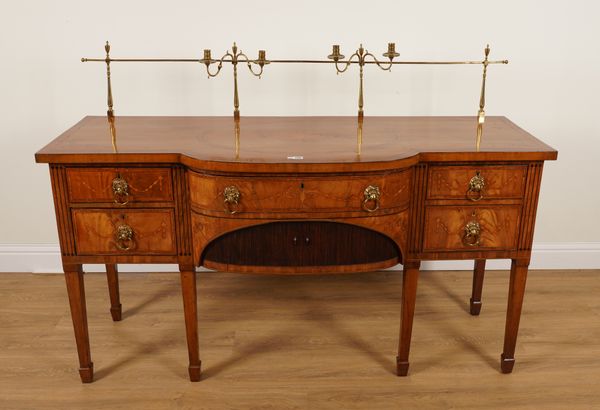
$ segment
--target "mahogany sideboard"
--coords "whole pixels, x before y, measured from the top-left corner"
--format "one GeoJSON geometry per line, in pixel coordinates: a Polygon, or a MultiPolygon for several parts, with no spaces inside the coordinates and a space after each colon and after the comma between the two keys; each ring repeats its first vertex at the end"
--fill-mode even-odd
{"type": "Polygon", "coordinates": [[[543,163],[557,158],[557,152],[503,117],[488,117],[479,151],[475,144],[475,120],[471,117],[366,117],[358,124],[356,117],[247,117],[237,121],[230,117],[113,117],[86,117],[36,154],[36,161],[49,164],[63,264],[80,365],[79,370],[82,382],[93,381],[82,264],[99,263],[106,265],[113,321],[121,320],[117,264],[140,263],[174,263],[179,265],[189,357],[189,377],[193,382],[201,379],[197,326],[196,266],[222,271],[273,274],[364,272],[403,264],[400,341],[397,362],[397,375],[407,376],[419,268],[422,260],[470,259],[475,261],[470,312],[479,315],[486,258],[512,259],[501,372],[510,373],[515,363],[514,353],[531,250],[543,163]]]}

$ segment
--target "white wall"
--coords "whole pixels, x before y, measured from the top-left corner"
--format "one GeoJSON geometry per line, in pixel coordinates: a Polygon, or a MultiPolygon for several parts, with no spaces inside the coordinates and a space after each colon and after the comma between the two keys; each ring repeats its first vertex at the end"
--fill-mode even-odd
{"type": "MultiPolygon", "coordinates": [[[[486,42],[492,45],[491,59],[509,58],[509,66],[491,66],[488,77],[487,115],[504,115],[559,150],[559,161],[546,163],[534,241],[545,249],[591,249],[590,264],[600,268],[600,167],[600,125],[598,107],[600,91],[599,4],[580,0],[554,2],[514,1],[325,1],[235,1],[223,2],[111,1],[93,2],[57,0],[53,1],[3,1],[0,18],[0,197],[0,249],[21,249],[25,245],[58,243],[47,166],[34,164],[33,153],[85,115],[106,113],[104,64],[79,63],[81,56],[102,57],[104,40],[112,41],[112,57],[201,57],[203,48],[211,48],[215,57],[235,42],[252,57],[262,47],[270,58],[324,58],[336,42],[347,55],[362,42],[371,52],[383,53],[388,41],[395,41],[403,59],[480,59],[486,42]]],[[[208,80],[201,65],[141,65],[113,64],[113,81],[116,113],[120,115],[228,115],[231,111],[231,75],[208,80]]],[[[366,115],[475,115],[480,83],[480,67],[435,67],[407,66],[385,73],[370,67],[366,71],[366,115]]],[[[351,115],[355,114],[357,72],[336,76],[332,67],[312,65],[269,66],[261,81],[250,76],[243,68],[240,74],[241,109],[243,115],[351,115]]]]}

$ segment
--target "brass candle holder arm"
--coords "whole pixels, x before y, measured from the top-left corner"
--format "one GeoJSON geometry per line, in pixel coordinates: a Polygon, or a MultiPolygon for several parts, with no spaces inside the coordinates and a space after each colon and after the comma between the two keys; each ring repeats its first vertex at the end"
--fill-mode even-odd
{"type": "Polygon", "coordinates": [[[367,62],[364,63],[376,64],[380,68],[385,71],[391,71],[391,67],[393,66],[393,59],[401,54],[396,52],[395,47],[395,43],[388,43],[388,51],[382,54],[385,57],[389,59],[389,62],[380,62],[375,55],[367,51],[366,52],[364,58],[371,57],[373,61],[367,62]]]}
{"type": "Polygon", "coordinates": [[[240,53],[239,57],[244,59],[246,63],[249,70],[252,74],[260,79],[264,70],[264,66],[270,63],[270,61],[266,60],[266,50],[258,50],[258,59],[254,60],[249,59],[244,53],[240,53]],[[253,65],[259,66],[259,69],[256,73],[254,70],[253,65]]]}
{"type": "Polygon", "coordinates": [[[335,66],[337,74],[345,72],[353,62],[354,57],[357,57],[356,63],[360,64],[361,59],[358,52],[353,53],[348,59],[344,61],[345,56],[340,53],[340,45],[332,45],[332,54],[328,55],[328,59],[333,61],[326,61],[330,63],[333,62],[335,66]],[[338,64],[344,64],[342,69],[338,64]]]}
{"type": "Polygon", "coordinates": [[[233,60],[233,56],[228,50],[220,59],[216,60],[212,59],[211,53],[211,49],[204,49],[203,59],[198,61],[205,65],[208,78],[215,77],[219,74],[223,66],[223,62],[227,62],[226,58],[229,57],[233,60]],[[214,63],[218,63],[215,71],[211,72],[209,67],[214,63]]]}

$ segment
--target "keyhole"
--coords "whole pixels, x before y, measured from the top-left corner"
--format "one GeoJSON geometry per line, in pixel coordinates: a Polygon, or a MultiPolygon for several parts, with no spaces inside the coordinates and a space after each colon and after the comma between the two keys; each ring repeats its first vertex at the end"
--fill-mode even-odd
{"type": "Polygon", "coordinates": [[[302,189],[304,189],[304,184],[305,183],[301,182],[300,187],[302,189]]]}
{"type": "Polygon", "coordinates": [[[311,240],[307,237],[305,237],[305,244],[308,245],[309,245],[310,241],[311,240]]]}

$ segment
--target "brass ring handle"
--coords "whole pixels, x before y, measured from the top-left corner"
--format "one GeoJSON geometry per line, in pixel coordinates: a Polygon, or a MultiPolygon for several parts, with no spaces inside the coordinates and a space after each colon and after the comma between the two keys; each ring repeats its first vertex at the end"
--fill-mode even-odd
{"type": "Polygon", "coordinates": [[[362,203],[362,207],[365,211],[370,212],[374,212],[378,210],[380,205],[380,196],[381,196],[380,192],[379,187],[371,185],[364,190],[364,199],[362,203]],[[373,206],[369,206],[370,203],[373,203],[373,206]]]}
{"type": "Polygon", "coordinates": [[[114,198],[114,202],[120,205],[126,205],[129,201],[128,183],[121,177],[119,176],[112,180],[112,187],[114,198]]]}
{"type": "Polygon", "coordinates": [[[463,244],[467,246],[479,246],[481,238],[481,229],[480,224],[476,221],[471,221],[466,224],[464,229],[465,233],[462,239],[463,244]]]}
{"type": "Polygon", "coordinates": [[[134,233],[132,228],[129,225],[124,224],[117,226],[116,233],[115,232],[116,247],[120,250],[127,251],[133,248],[135,244],[134,239],[134,233]]]}
{"type": "Polygon", "coordinates": [[[477,171],[475,176],[471,178],[468,189],[466,193],[467,198],[474,202],[479,201],[485,197],[483,193],[485,186],[485,178],[481,175],[480,171],[477,171]]]}
{"type": "Polygon", "coordinates": [[[238,212],[238,207],[241,194],[238,189],[234,186],[229,186],[224,189],[224,207],[225,211],[232,215],[238,212]]]}

